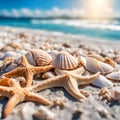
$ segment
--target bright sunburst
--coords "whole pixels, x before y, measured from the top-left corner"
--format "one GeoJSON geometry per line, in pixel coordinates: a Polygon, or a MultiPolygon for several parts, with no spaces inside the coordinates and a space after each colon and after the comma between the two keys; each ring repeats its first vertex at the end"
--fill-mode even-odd
{"type": "Polygon", "coordinates": [[[106,12],[107,9],[111,8],[112,2],[112,0],[85,0],[84,5],[84,6],[86,13],[87,16],[93,18],[106,18],[108,16],[106,12]]]}

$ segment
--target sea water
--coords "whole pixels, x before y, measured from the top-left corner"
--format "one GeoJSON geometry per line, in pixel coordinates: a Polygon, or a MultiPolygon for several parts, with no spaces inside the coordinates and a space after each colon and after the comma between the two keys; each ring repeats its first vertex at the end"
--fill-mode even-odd
{"type": "Polygon", "coordinates": [[[98,21],[86,19],[67,19],[59,18],[61,19],[56,18],[52,19],[45,18],[40,19],[30,18],[0,18],[0,26],[8,26],[19,27],[30,28],[43,30],[59,32],[70,34],[78,35],[82,35],[88,37],[98,38],[103,39],[116,40],[120,40],[120,19],[116,18],[117,19],[106,20],[102,20],[98,21]]]}

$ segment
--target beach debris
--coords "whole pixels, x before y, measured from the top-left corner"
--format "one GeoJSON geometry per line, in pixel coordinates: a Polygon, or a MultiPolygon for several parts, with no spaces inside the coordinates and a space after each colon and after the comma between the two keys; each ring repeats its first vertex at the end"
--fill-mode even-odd
{"type": "Polygon", "coordinates": [[[93,85],[97,87],[102,88],[104,87],[109,88],[113,87],[113,83],[107,79],[107,78],[102,75],[98,75],[100,76],[95,80],[92,82],[90,83],[93,85]]]}
{"type": "Polygon", "coordinates": [[[87,70],[93,73],[99,72],[104,75],[108,74],[114,71],[114,68],[108,64],[105,63],[97,60],[93,58],[89,57],[79,57],[79,63],[83,65],[86,69],[87,70]]]}
{"type": "Polygon", "coordinates": [[[78,64],[77,58],[76,60],[72,55],[65,51],[63,51],[59,52],[59,53],[56,57],[53,62],[54,67],[57,68],[65,70],[71,70],[77,68],[78,64]]]}
{"type": "Polygon", "coordinates": [[[103,88],[101,88],[99,94],[102,98],[104,101],[104,99],[108,101],[112,100],[111,99],[111,94],[109,89],[105,87],[103,88]]]}
{"type": "Polygon", "coordinates": [[[106,75],[107,78],[113,81],[120,82],[120,71],[116,71],[111,73],[106,75]]]}

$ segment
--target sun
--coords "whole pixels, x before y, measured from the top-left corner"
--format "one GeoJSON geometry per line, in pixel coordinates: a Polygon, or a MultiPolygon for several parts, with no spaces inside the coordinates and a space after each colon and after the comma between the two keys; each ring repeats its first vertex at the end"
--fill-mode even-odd
{"type": "Polygon", "coordinates": [[[112,0],[84,0],[85,2],[84,1],[84,6],[86,13],[87,16],[93,18],[103,18],[107,17],[107,15],[106,10],[111,7],[112,0]]]}

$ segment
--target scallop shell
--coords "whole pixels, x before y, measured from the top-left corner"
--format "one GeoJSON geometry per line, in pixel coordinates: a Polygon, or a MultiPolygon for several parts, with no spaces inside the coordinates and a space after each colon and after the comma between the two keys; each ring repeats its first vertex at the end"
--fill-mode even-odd
{"type": "MultiPolygon", "coordinates": [[[[31,50],[25,54],[26,57],[28,61],[31,65],[38,66],[44,66],[49,65],[52,61],[53,60],[51,56],[52,55],[50,55],[46,52],[40,49],[33,49],[31,50]]],[[[21,60],[21,56],[20,59],[19,57],[17,61],[16,59],[16,63],[18,63],[19,64],[21,60]]]]}
{"type": "Polygon", "coordinates": [[[106,75],[107,78],[111,80],[118,81],[120,82],[120,71],[116,71],[118,72],[109,73],[111,74],[106,75]]]}
{"type": "Polygon", "coordinates": [[[99,77],[95,80],[92,82],[91,83],[91,84],[100,88],[106,87],[109,88],[113,87],[113,83],[110,81],[105,77],[101,75],[99,75],[99,77]]]}
{"type": "Polygon", "coordinates": [[[106,75],[104,74],[108,74],[114,71],[114,68],[108,64],[105,63],[97,60],[93,58],[89,57],[84,58],[86,57],[81,57],[80,62],[84,65],[87,70],[93,73],[101,72],[101,74],[106,75]]]}
{"type": "Polygon", "coordinates": [[[65,51],[61,51],[56,57],[53,62],[54,67],[60,69],[66,70],[70,70],[74,69],[78,66],[78,62],[77,59],[75,59],[72,55],[65,51]]]}

